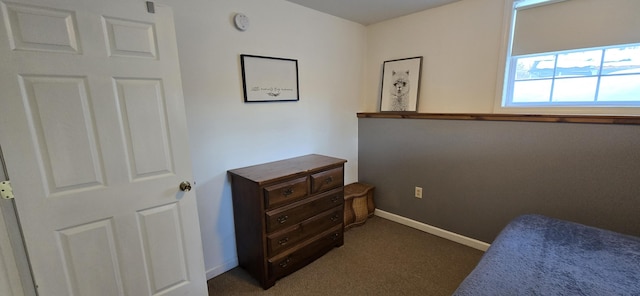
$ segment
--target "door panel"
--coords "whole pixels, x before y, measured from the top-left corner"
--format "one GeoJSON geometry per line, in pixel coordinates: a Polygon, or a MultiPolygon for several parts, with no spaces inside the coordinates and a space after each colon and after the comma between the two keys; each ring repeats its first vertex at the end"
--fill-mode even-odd
{"type": "Polygon", "coordinates": [[[171,10],[157,5],[155,14],[147,13],[144,1],[116,0],[21,0],[21,4],[0,1],[4,29],[0,28],[0,86],[4,94],[0,116],[0,138],[17,197],[16,201],[39,295],[207,295],[195,194],[178,190],[178,183],[192,178],[176,43],[171,10]]]}
{"type": "Polygon", "coordinates": [[[46,184],[42,185],[51,193],[62,192],[71,189],[103,185],[102,174],[102,160],[97,147],[93,113],[90,107],[89,95],[87,91],[86,78],[80,77],[39,76],[20,76],[20,82],[23,91],[22,98],[25,106],[32,135],[36,138],[37,144],[36,148],[46,184]]]}
{"type": "Polygon", "coordinates": [[[131,168],[130,174],[134,180],[149,176],[173,173],[173,167],[169,144],[169,133],[166,122],[167,120],[165,99],[162,93],[161,80],[153,79],[129,79],[119,78],[114,81],[117,87],[122,123],[124,127],[125,137],[131,168]]]}
{"type": "Polygon", "coordinates": [[[157,59],[156,40],[156,36],[153,24],[120,19],[110,18],[104,17],[104,25],[108,38],[109,56],[131,57],[150,58],[157,59]]]}
{"type": "Polygon", "coordinates": [[[75,226],[58,232],[58,239],[59,249],[63,252],[64,270],[74,295],[124,295],[122,284],[122,277],[120,272],[113,225],[113,219],[105,220],[75,226]]]}
{"type": "Polygon", "coordinates": [[[37,7],[12,3],[3,3],[6,19],[5,23],[9,29],[9,40],[11,44],[11,49],[18,50],[50,51],[56,52],[79,53],[78,39],[76,27],[75,17],[72,11],[41,7],[37,7]]]}
{"type": "Polygon", "coordinates": [[[143,240],[144,252],[147,264],[146,266],[153,295],[176,286],[184,284],[188,278],[187,276],[186,263],[184,256],[184,243],[178,208],[177,204],[173,204],[162,206],[139,212],[139,216],[141,231],[143,235],[143,240]],[[156,242],[163,242],[161,245],[156,242]]]}

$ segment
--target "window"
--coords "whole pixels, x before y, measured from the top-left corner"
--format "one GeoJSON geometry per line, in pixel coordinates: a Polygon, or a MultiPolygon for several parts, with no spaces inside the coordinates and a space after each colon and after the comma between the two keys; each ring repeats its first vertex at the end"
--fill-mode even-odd
{"type": "Polygon", "coordinates": [[[509,74],[508,102],[510,106],[529,105],[572,106],[570,105],[591,106],[640,106],[640,44],[595,48],[530,55],[514,56],[510,64],[513,66],[509,74]]]}
{"type": "Polygon", "coordinates": [[[640,29],[640,21],[636,14],[640,9],[640,1],[616,0],[514,0],[513,13],[501,105],[505,107],[604,107],[640,107],[640,29]]]}

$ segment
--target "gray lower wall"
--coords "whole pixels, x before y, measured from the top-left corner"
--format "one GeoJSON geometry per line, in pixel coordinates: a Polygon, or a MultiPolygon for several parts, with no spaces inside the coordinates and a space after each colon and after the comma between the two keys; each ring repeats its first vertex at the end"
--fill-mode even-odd
{"type": "Polygon", "coordinates": [[[640,236],[640,126],[634,125],[517,122],[408,119],[359,118],[359,180],[376,186],[375,201],[379,209],[486,242],[492,242],[502,228],[514,217],[528,213],[542,214],[633,235],[640,236]],[[414,198],[415,186],[423,187],[423,199],[414,198]]]}

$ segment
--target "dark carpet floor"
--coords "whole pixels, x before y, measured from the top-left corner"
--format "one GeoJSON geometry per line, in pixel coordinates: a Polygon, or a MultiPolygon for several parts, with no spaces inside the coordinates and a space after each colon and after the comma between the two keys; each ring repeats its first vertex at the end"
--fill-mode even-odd
{"type": "Polygon", "coordinates": [[[275,286],[265,291],[259,286],[258,282],[251,277],[241,268],[237,267],[208,281],[209,295],[368,295],[451,295],[462,281],[471,271],[479,261],[484,252],[378,217],[371,217],[364,225],[352,228],[344,233],[344,246],[334,249],[309,265],[290,275],[276,282],[275,286]]]}

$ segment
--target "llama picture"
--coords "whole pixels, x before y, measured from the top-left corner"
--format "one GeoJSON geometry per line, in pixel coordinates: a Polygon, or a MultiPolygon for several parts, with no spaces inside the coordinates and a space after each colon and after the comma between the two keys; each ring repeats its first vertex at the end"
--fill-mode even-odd
{"type": "Polygon", "coordinates": [[[411,112],[417,111],[417,107],[422,57],[393,60],[384,62],[380,111],[411,112]]]}
{"type": "Polygon", "coordinates": [[[390,88],[391,96],[391,111],[408,111],[408,95],[410,87],[410,82],[409,78],[410,70],[401,71],[400,72],[392,71],[392,87],[390,88]]]}

